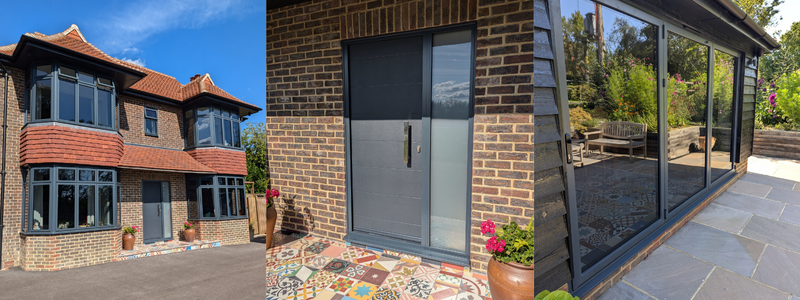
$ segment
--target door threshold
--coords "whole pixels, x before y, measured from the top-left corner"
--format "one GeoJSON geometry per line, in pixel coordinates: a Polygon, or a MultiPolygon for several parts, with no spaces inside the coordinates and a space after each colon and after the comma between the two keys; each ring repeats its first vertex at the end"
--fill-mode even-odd
{"type": "Polygon", "coordinates": [[[398,240],[360,232],[351,232],[344,237],[344,240],[353,244],[357,244],[381,249],[385,249],[418,256],[424,260],[431,260],[439,262],[444,262],[461,266],[469,267],[470,258],[468,253],[456,253],[449,251],[432,248],[427,248],[420,245],[410,244],[406,242],[398,240]]]}

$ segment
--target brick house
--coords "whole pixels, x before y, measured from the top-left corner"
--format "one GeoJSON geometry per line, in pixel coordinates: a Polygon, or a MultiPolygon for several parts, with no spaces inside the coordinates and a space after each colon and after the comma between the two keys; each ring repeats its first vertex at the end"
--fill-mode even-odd
{"type": "Polygon", "coordinates": [[[536,292],[565,288],[582,299],[595,300],[748,171],[747,158],[752,155],[757,65],[760,56],[780,46],[731,0],[700,1],[614,0],[534,0],[535,131],[536,179],[536,292]],[[578,119],[590,115],[603,120],[592,124],[578,119]]]}
{"type": "Polygon", "coordinates": [[[193,76],[185,86],[173,77],[108,56],[85,40],[77,26],[73,25],[65,31],[51,35],[28,33],[22,35],[18,43],[0,47],[0,62],[5,68],[8,80],[0,83],[0,92],[7,93],[7,115],[2,116],[8,127],[4,146],[6,172],[4,202],[0,209],[2,216],[2,257],[0,269],[19,267],[25,270],[58,270],[114,261],[121,248],[121,225],[139,226],[141,230],[136,240],[138,244],[181,239],[183,221],[198,222],[198,239],[221,240],[223,244],[249,243],[246,202],[244,198],[245,154],[241,144],[240,122],[261,109],[236,98],[216,86],[208,74],[193,76]]]}
{"type": "Polygon", "coordinates": [[[508,218],[526,226],[533,215],[533,2],[518,0],[327,0],[319,1],[269,1],[267,15],[267,105],[268,171],[272,186],[283,193],[277,204],[279,229],[418,255],[424,258],[471,267],[475,271],[485,271],[490,256],[484,246],[486,239],[480,235],[480,222],[487,219],[504,224],[508,218]]]}

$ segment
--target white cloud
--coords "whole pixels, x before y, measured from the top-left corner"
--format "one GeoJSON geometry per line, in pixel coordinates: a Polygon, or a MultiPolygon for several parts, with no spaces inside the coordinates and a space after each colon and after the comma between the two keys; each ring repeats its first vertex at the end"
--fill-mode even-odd
{"type": "Polygon", "coordinates": [[[119,60],[127,61],[126,62],[138,65],[142,67],[145,67],[145,62],[143,59],[139,58],[135,59],[135,60],[125,57],[124,57],[119,60]]]}
{"type": "Polygon", "coordinates": [[[100,27],[105,28],[103,49],[110,53],[136,53],[140,50],[134,46],[151,36],[166,31],[177,29],[194,29],[201,28],[213,21],[220,20],[251,12],[252,3],[246,3],[242,0],[149,0],[142,2],[136,1],[132,2],[118,13],[111,15],[106,19],[100,20],[100,27]]]}
{"type": "Polygon", "coordinates": [[[454,81],[445,81],[447,82],[438,83],[433,86],[434,95],[432,100],[439,101],[448,99],[459,98],[464,98],[469,96],[469,89],[470,85],[468,81],[459,83],[457,83],[454,81]]]}

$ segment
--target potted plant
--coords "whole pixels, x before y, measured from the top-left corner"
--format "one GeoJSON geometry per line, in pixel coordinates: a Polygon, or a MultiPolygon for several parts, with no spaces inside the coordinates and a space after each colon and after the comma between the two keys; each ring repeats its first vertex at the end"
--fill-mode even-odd
{"type": "MultiPolygon", "coordinates": [[[[269,190],[269,188],[266,192],[267,218],[266,237],[266,248],[269,249],[272,245],[273,235],[275,226],[277,219],[277,213],[274,204],[275,198],[279,197],[280,195],[279,191],[276,189],[269,190]]],[[[269,183],[269,180],[266,182],[269,183]]]]}
{"type": "Polygon", "coordinates": [[[491,234],[491,238],[486,242],[486,248],[493,256],[488,265],[488,281],[493,298],[506,300],[529,299],[534,293],[534,234],[533,218],[532,217],[526,229],[522,229],[514,220],[498,229],[490,219],[481,223],[481,235],[491,234]]]}
{"type": "Polygon", "coordinates": [[[185,221],[183,225],[184,229],[184,238],[186,242],[193,242],[195,238],[195,228],[197,224],[196,222],[194,223],[190,223],[186,221],[185,221]]]}
{"type": "Polygon", "coordinates": [[[251,242],[254,238],[254,231],[253,222],[249,222],[249,235],[251,242]]]}
{"type": "Polygon", "coordinates": [[[534,300],[580,300],[580,298],[578,297],[574,297],[570,294],[566,292],[562,291],[558,291],[550,292],[546,290],[544,291],[543,291],[534,298],[534,300]]]}
{"type": "Polygon", "coordinates": [[[135,233],[139,232],[139,227],[137,226],[130,226],[124,225],[122,229],[123,233],[122,238],[123,250],[133,250],[135,242],[135,233]]]}

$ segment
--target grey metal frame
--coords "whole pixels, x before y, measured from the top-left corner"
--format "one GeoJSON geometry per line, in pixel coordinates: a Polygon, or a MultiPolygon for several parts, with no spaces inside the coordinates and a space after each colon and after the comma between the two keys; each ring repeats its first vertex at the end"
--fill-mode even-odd
{"type": "MultiPolygon", "coordinates": [[[[242,150],[244,147],[242,141],[242,117],[240,114],[238,118],[227,117],[227,118],[220,115],[214,115],[214,109],[221,109],[219,106],[210,105],[201,107],[209,107],[209,112],[207,116],[210,120],[210,124],[209,128],[211,136],[211,145],[198,145],[199,141],[199,136],[197,107],[185,109],[183,113],[184,123],[185,125],[187,118],[185,116],[186,111],[192,111],[192,119],[194,120],[194,124],[193,128],[184,127],[186,128],[183,130],[193,130],[194,134],[194,144],[190,147],[186,147],[186,150],[198,148],[218,147],[242,150]],[[215,118],[219,118],[222,119],[224,125],[224,120],[231,120],[231,132],[234,133],[233,123],[239,123],[239,147],[232,146],[235,143],[232,136],[232,145],[230,146],[226,146],[222,143],[218,143],[215,128],[215,118]]],[[[185,147],[189,145],[185,143],[185,147]]],[[[223,136],[224,134],[224,127],[223,129],[223,136]]]]}
{"type": "MultiPolygon", "coordinates": [[[[471,225],[468,221],[465,231],[465,252],[460,252],[430,247],[430,178],[431,148],[430,144],[432,72],[431,62],[433,34],[470,29],[472,33],[471,66],[469,107],[473,108],[469,114],[469,135],[472,136],[474,124],[474,107],[475,71],[477,28],[475,21],[459,24],[349,40],[342,41],[342,57],[345,142],[346,194],[346,208],[347,232],[344,239],[351,242],[371,246],[376,246],[421,256],[427,258],[463,265],[469,265],[471,225]],[[423,168],[421,174],[422,189],[421,198],[422,209],[421,222],[421,237],[419,245],[411,243],[406,239],[402,239],[388,234],[380,235],[369,232],[354,230],[353,226],[352,205],[352,162],[349,89],[349,70],[348,45],[419,35],[423,36],[423,67],[422,110],[422,129],[421,150],[425,152],[422,156],[423,168]]],[[[468,165],[467,188],[467,208],[465,214],[466,220],[471,220],[471,211],[472,163],[468,165]]],[[[469,142],[468,156],[471,160],[473,142],[470,137],[469,142]]]]}
{"type": "MultiPolygon", "coordinates": [[[[142,180],[141,195],[144,195],[144,183],[148,182],[167,183],[169,187],[168,191],[169,195],[167,201],[171,203],[172,202],[171,185],[170,181],[160,180],[142,180]]],[[[165,236],[161,238],[157,239],[149,239],[145,240],[143,239],[143,243],[147,244],[162,241],[173,240],[173,234],[171,230],[169,238],[165,236]]],[[[170,227],[172,222],[172,213],[173,211],[171,207],[169,216],[170,222],[169,221],[170,227]]],[[[144,201],[142,201],[142,215],[144,212],[144,201]]],[[[162,221],[162,233],[164,224],[162,221]]],[[[144,222],[142,225],[143,229],[145,225],[144,222]]],[[[164,202],[162,198],[162,204],[164,202]]],[[[162,187],[164,185],[159,185],[162,187]]],[[[143,215],[142,216],[144,221],[143,215]]],[[[162,193],[163,196],[163,190],[162,193]]]]}
{"type": "Polygon", "coordinates": [[[159,119],[158,109],[147,106],[144,106],[144,120],[145,120],[143,128],[145,135],[150,136],[157,137],[159,136],[158,129],[158,122],[160,118],[159,119]],[[146,130],[147,126],[147,121],[152,119],[155,123],[155,133],[153,134],[148,134],[146,130]],[[156,113],[156,117],[155,118],[147,116],[147,112],[148,110],[152,110],[156,113]]]}
{"type": "MultiPolygon", "coordinates": [[[[620,266],[657,237],[663,231],[673,225],[700,203],[699,199],[705,199],[718,190],[722,184],[731,180],[736,173],[734,168],[710,183],[710,155],[706,155],[706,186],[694,196],[688,199],[671,211],[668,210],[667,196],[668,180],[668,161],[667,152],[668,134],[667,114],[668,110],[666,86],[668,53],[667,52],[667,33],[671,31],[696,41],[705,40],[710,50],[709,62],[710,82],[707,86],[709,90],[707,97],[708,108],[706,130],[711,133],[711,113],[713,109],[713,50],[717,49],[736,57],[736,68],[741,68],[744,55],[712,42],[707,39],[687,31],[642,10],[619,0],[600,0],[595,2],[637,19],[659,27],[657,83],[659,148],[659,174],[658,178],[659,194],[659,218],[633,237],[583,272],[580,263],[579,237],[576,233],[578,220],[575,187],[574,171],[572,163],[568,163],[566,159],[562,160],[562,166],[565,171],[569,241],[571,269],[574,278],[569,282],[570,290],[580,296],[588,292],[597,284],[610,275],[620,266]]],[[[566,87],[562,86],[566,83],[566,71],[564,58],[558,58],[554,61],[560,125],[562,132],[569,132],[569,119],[566,87]]],[[[556,1],[548,1],[552,32],[551,39],[554,53],[564,53],[560,3],[556,1]]],[[[740,76],[735,77],[733,116],[737,116],[741,105],[742,95],[738,92],[744,79],[740,76]]],[[[567,158],[566,136],[561,136],[561,156],[567,158]]],[[[735,117],[733,130],[737,129],[741,120],[735,117]]],[[[738,136],[732,135],[732,145],[736,145],[738,136]]],[[[731,151],[731,161],[734,161],[734,153],[738,153],[738,149],[731,151]]],[[[707,139],[706,149],[709,149],[711,139],[707,139]]]]}
{"type": "Polygon", "coordinates": [[[28,172],[30,179],[27,185],[28,191],[28,203],[26,207],[27,217],[27,223],[24,229],[28,235],[47,235],[119,229],[119,205],[117,180],[118,174],[116,170],[112,168],[102,168],[94,167],[88,168],[84,166],[66,165],[50,164],[52,165],[35,166],[29,169],[28,172]],[[57,188],[59,184],[66,185],[72,184],[75,188],[76,193],[74,221],[77,227],[78,221],[78,213],[79,202],[77,199],[77,187],[81,182],[95,186],[95,216],[98,216],[97,212],[99,209],[99,194],[97,191],[98,185],[108,185],[112,186],[112,224],[103,226],[81,227],[62,229],[57,228],[58,209],[57,188]],[[49,208],[50,214],[50,218],[47,230],[32,230],[33,218],[33,194],[34,186],[45,185],[50,186],[49,208]],[[71,169],[76,171],[74,181],[58,180],[57,178],[59,169],[71,169]],[[50,180],[46,181],[34,181],[35,169],[50,169],[50,180]],[[88,170],[95,171],[95,181],[79,181],[79,170],[88,170]],[[112,182],[103,182],[99,181],[99,171],[112,171],[112,182]]]}
{"type": "MultiPolygon", "coordinates": [[[[230,209],[229,212],[229,216],[222,217],[220,214],[221,203],[219,197],[219,189],[225,189],[234,188],[238,191],[240,189],[245,189],[244,180],[243,176],[210,175],[209,175],[197,175],[193,176],[187,176],[187,180],[195,180],[196,184],[195,188],[197,193],[197,218],[191,218],[189,219],[206,220],[221,220],[244,219],[249,218],[249,209],[245,203],[245,215],[230,216],[230,209]],[[202,202],[202,196],[201,189],[203,188],[212,188],[213,190],[215,217],[203,217],[202,213],[203,209],[202,202]],[[234,178],[235,181],[242,180],[243,184],[239,186],[237,182],[233,185],[218,185],[218,178],[230,178],[234,178]],[[202,185],[200,179],[203,178],[212,178],[212,185],[202,185]]],[[[237,208],[240,203],[238,198],[239,194],[237,191],[237,202],[236,200],[237,208]]]]}
{"type": "Polygon", "coordinates": [[[108,77],[101,76],[96,73],[68,66],[63,66],[56,62],[50,61],[32,63],[29,72],[30,79],[26,85],[26,98],[25,104],[26,114],[26,123],[53,122],[63,123],[102,129],[113,130],[117,129],[116,107],[117,103],[117,97],[115,84],[114,80],[108,77]],[[76,99],[75,104],[75,121],[60,120],[58,115],[60,102],[59,95],[59,82],[62,77],[75,82],[75,95],[76,99]],[[47,119],[33,119],[33,112],[36,108],[34,101],[36,96],[34,87],[35,81],[40,79],[50,79],[51,85],[51,117],[47,119]],[[79,95],[79,88],[81,85],[93,88],[93,120],[94,124],[80,123],[78,118],[80,101],[76,100],[79,95]],[[111,122],[109,127],[96,125],[99,116],[98,103],[99,99],[98,92],[101,89],[111,92],[111,122]],[[36,66],[51,65],[51,73],[47,76],[35,76],[36,66]],[[78,76],[79,72],[89,73],[93,75],[93,81],[91,84],[80,80],[78,76]],[[61,73],[61,66],[76,70],[76,76],[71,76],[61,73]],[[111,85],[107,85],[99,82],[100,77],[111,81],[111,85]]]}

